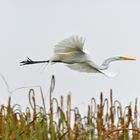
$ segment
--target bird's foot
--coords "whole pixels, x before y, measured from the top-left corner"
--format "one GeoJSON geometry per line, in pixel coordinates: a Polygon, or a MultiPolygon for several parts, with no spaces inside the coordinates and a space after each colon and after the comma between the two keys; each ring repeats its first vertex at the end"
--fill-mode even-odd
{"type": "Polygon", "coordinates": [[[27,56],[27,60],[23,61],[20,62],[20,66],[24,65],[33,64],[33,61],[29,58],[27,56]]]}

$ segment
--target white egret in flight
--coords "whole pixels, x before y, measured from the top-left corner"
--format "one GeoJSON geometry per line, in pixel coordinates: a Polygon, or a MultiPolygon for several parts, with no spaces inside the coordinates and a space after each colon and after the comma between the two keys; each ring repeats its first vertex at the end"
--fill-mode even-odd
{"type": "Polygon", "coordinates": [[[35,64],[40,63],[64,63],[71,69],[76,70],[81,72],[94,73],[101,73],[105,75],[113,77],[114,75],[115,77],[114,73],[106,71],[108,68],[110,63],[114,61],[125,60],[134,60],[136,59],[132,58],[121,56],[112,57],[104,60],[102,64],[100,65],[95,64],[90,58],[88,54],[85,52],[83,47],[84,45],[85,40],[81,37],[76,36],[72,36],[68,38],[63,40],[57,44],[54,48],[54,56],[48,60],[44,61],[34,61],[29,58],[27,58],[27,60],[21,62],[21,65],[35,64]]]}

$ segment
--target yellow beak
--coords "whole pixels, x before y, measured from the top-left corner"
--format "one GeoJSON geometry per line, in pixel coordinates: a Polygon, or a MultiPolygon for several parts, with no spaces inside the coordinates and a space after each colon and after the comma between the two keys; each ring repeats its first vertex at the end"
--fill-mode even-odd
{"type": "Polygon", "coordinates": [[[120,57],[121,59],[126,60],[137,60],[134,58],[124,57],[120,57]]]}

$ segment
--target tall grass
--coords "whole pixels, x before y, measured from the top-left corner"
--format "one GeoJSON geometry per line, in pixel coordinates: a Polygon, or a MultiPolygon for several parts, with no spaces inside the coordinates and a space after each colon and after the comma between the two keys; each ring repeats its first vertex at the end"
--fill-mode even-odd
{"type": "Polygon", "coordinates": [[[62,96],[61,95],[60,99],[56,99],[53,95],[55,84],[55,79],[53,75],[52,77],[50,89],[49,106],[49,110],[47,113],[45,103],[43,95],[41,91],[43,106],[36,105],[35,94],[34,89],[30,89],[29,93],[29,97],[30,109],[28,106],[25,112],[21,111],[18,104],[15,104],[13,107],[11,104],[11,99],[9,96],[8,106],[0,105],[0,140],[140,140],[139,114],[137,110],[137,98],[135,101],[135,105],[134,109],[129,105],[123,109],[121,103],[117,100],[113,100],[112,91],[110,89],[110,99],[104,98],[102,92],[100,95],[100,101],[101,102],[97,103],[95,98],[92,98],[87,108],[87,113],[85,116],[81,116],[77,107],[73,108],[71,106],[71,96],[67,94],[66,102],[62,96]],[[64,101],[66,103],[66,107],[64,107],[64,101]]]}

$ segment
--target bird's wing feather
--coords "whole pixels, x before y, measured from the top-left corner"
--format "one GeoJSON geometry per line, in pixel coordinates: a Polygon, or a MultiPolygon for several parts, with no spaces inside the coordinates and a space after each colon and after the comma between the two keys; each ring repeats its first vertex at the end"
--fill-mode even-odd
{"type": "Polygon", "coordinates": [[[55,54],[60,54],[72,52],[79,52],[83,51],[84,41],[82,37],[74,36],[72,36],[70,37],[66,39],[65,39],[57,44],[54,49],[55,54]]]}
{"type": "Polygon", "coordinates": [[[118,73],[106,70],[100,70],[101,73],[108,77],[112,77],[111,78],[115,77],[118,73]]]}
{"type": "Polygon", "coordinates": [[[88,63],[75,63],[73,64],[68,64],[67,66],[71,69],[81,72],[94,73],[101,73],[108,77],[114,77],[118,74],[117,73],[105,70],[101,70],[97,68],[95,68],[97,67],[92,64],[88,63]]]}
{"type": "Polygon", "coordinates": [[[99,69],[97,69],[91,65],[87,63],[75,63],[73,64],[68,64],[67,66],[71,69],[81,72],[95,73],[99,72],[101,72],[97,70],[99,69]]]}

